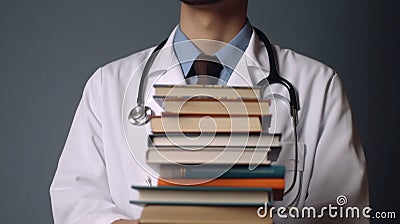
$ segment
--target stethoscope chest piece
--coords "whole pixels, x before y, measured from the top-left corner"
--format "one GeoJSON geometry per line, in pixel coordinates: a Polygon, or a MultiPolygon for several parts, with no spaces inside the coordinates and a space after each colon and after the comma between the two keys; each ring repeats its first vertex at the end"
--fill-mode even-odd
{"type": "Polygon", "coordinates": [[[141,126],[147,123],[150,119],[150,117],[154,115],[154,113],[152,109],[150,107],[142,105],[136,105],[130,112],[128,118],[129,122],[133,125],[137,126],[141,126]]]}

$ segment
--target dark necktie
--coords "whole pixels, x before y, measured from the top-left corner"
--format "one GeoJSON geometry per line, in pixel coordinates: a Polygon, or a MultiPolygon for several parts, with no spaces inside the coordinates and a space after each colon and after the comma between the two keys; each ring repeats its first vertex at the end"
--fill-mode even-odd
{"type": "Polygon", "coordinates": [[[211,56],[200,54],[196,59],[193,63],[193,64],[189,72],[187,77],[189,78],[193,76],[197,76],[198,81],[197,82],[198,85],[213,85],[217,84],[220,77],[220,74],[223,68],[223,67],[220,63],[220,62],[216,56],[211,56]]]}

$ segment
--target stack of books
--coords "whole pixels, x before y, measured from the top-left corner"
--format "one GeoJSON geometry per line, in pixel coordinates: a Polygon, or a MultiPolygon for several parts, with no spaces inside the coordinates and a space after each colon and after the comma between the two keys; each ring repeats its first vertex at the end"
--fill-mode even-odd
{"type": "Polygon", "coordinates": [[[284,178],[285,168],[281,166],[272,166],[271,162],[277,159],[281,148],[280,139],[281,135],[277,133],[267,133],[272,118],[269,111],[270,101],[260,100],[261,89],[248,87],[210,86],[201,86],[193,85],[187,86],[155,85],[155,94],[154,99],[163,107],[164,111],[161,116],[153,116],[150,122],[152,133],[149,137],[147,156],[147,164],[160,166],[160,174],[157,187],[149,186],[133,186],[139,193],[139,198],[131,203],[145,205],[140,222],[150,224],[173,223],[268,223],[272,221],[267,218],[263,219],[257,216],[257,209],[274,200],[282,200],[284,187],[284,178]]]}

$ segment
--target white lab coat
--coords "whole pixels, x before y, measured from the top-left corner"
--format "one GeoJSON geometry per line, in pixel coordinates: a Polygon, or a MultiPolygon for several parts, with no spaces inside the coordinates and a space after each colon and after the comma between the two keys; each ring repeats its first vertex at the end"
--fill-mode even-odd
{"type": "MultiPolygon", "coordinates": [[[[119,219],[138,219],[143,208],[129,204],[129,200],[137,198],[137,192],[131,189],[131,185],[146,185],[149,168],[145,163],[145,155],[147,144],[148,125],[139,127],[128,124],[127,116],[131,108],[136,105],[137,90],[143,65],[154,48],[152,48],[111,63],[98,69],[88,81],[78,107],[50,189],[53,212],[55,223],[90,223],[107,224],[119,219]]],[[[292,201],[300,187],[301,195],[296,206],[323,206],[329,204],[336,205],[336,198],[340,195],[345,195],[348,200],[348,205],[367,206],[369,202],[368,195],[366,167],[363,151],[353,124],[350,108],[340,81],[335,71],[323,64],[289,50],[275,46],[280,74],[294,85],[298,91],[300,105],[298,130],[299,136],[299,153],[298,176],[295,188],[282,202],[275,203],[275,206],[285,205],[292,201]]],[[[288,95],[286,90],[277,84],[272,89],[275,97],[272,106],[273,117],[271,131],[282,133],[283,148],[278,163],[286,165],[286,188],[291,184],[293,173],[293,161],[294,155],[292,126],[287,103],[288,95]]],[[[230,79],[227,85],[254,85],[268,74],[269,67],[267,50],[254,32],[248,47],[230,79]]],[[[146,101],[158,114],[162,110],[152,99],[154,83],[174,84],[185,83],[176,57],[171,47],[175,30],[171,34],[165,46],[157,58],[150,71],[146,92],[146,101]]],[[[152,182],[156,184],[156,176],[152,176],[152,182]]]]}

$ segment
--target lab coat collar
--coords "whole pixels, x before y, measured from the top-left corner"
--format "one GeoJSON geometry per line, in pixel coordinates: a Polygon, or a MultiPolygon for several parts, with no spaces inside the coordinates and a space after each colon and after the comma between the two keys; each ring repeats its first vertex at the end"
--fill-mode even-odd
{"type": "Polygon", "coordinates": [[[228,85],[235,86],[255,86],[260,81],[269,75],[269,61],[267,52],[264,44],[259,38],[253,28],[253,32],[250,40],[249,45],[237,65],[235,69],[228,82],[228,85]]]}
{"type": "MultiPolygon", "coordinates": [[[[227,84],[233,86],[253,86],[269,75],[270,68],[269,67],[269,58],[264,43],[259,38],[253,28],[253,32],[248,46],[245,52],[239,61],[227,84]]],[[[160,84],[185,84],[185,79],[179,64],[179,61],[173,49],[173,41],[178,25],[173,30],[168,38],[166,43],[157,56],[151,68],[150,69],[149,76],[153,76],[155,74],[163,74],[167,72],[169,78],[161,78],[156,82],[160,84]]]]}
{"type": "Polygon", "coordinates": [[[269,57],[265,45],[260,39],[253,29],[253,32],[248,48],[246,49],[245,56],[248,73],[250,75],[253,85],[255,85],[263,79],[267,77],[269,77],[268,76],[270,72],[269,57]]]}
{"type": "Polygon", "coordinates": [[[149,76],[159,75],[158,74],[162,75],[171,73],[173,75],[168,75],[168,78],[162,78],[158,79],[157,83],[162,84],[183,84],[185,80],[180,66],[179,61],[173,49],[173,40],[178,26],[176,26],[171,33],[167,40],[167,41],[158,54],[154,62],[149,71],[149,76]]]}

